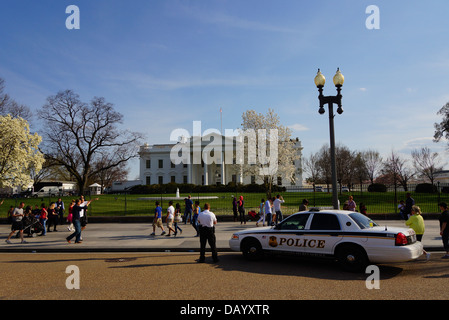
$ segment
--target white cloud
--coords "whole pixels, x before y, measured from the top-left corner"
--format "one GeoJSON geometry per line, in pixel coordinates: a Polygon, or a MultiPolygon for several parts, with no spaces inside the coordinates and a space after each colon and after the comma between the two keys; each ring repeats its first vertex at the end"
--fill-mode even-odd
{"type": "Polygon", "coordinates": [[[308,131],[309,129],[309,128],[301,124],[292,124],[294,125],[289,125],[288,128],[292,129],[294,131],[308,131]]]}

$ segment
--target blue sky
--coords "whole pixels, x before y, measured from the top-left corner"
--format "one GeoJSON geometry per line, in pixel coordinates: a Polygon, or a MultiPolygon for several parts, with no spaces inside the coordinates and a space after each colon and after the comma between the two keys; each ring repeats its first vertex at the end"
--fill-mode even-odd
{"type": "MultiPolygon", "coordinates": [[[[202,121],[202,129],[220,128],[220,108],[223,108],[223,128],[232,129],[240,127],[242,113],[250,108],[265,114],[270,107],[278,113],[283,124],[293,129],[293,137],[299,137],[303,144],[305,157],[329,142],[328,114],[318,115],[318,93],[313,81],[319,67],[327,79],[324,95],[337,94],[331,80],[338,66],[346,78],[342,91],[344,113],[335,117],[336,140],[354,150],[374,149],[386,156],[393,151],[408,154],[412,149],[424,146],[443,153],[446,143],[433,143],[434,123],[440,120],[437,112],[449,99],[449,25],[447,0],[417,1],[343,0],[339,1],[257,0],[124,1],[120,0],[71,1],[53,0],[0,0],[0,77],[6,80],[6,93],[35,111],[43,105],[47,97],[65,89],[73,89],[85,102],[96,96],[102,96],[124,115],[124,127],[145,133],[148,144],[169,143],[170,132],[178,127],[193,131],[193,121],[202,121]],[[66,7],[73,4],[80,8],[80,30],[69,30],[65,27],[66,7]],[[380,11],[380,30],[368,30],[364,21],[370,16],[365,11],[369,5],[376,5],[380,11]]],[[[131,180],[138,176],[138,162],[131,162],[131,180]]]]}

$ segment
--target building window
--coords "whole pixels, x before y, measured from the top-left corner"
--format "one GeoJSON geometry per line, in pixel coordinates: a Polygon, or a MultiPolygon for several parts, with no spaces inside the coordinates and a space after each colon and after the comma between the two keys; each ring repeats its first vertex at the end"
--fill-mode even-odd
{"type": "Polygon", "coordinates": [[[176,181],[176,177],[175,176],[171,176],[171,183],[175,183],[176,181]]]}
{"type": "Polygon", "coordinates": [[[151,183],[151,177],[150,176],[146,176],[146,185],[150,185],[151,183]]]}
{"type": "Polygon", "coordinates": [[[253,174],[251,177],[251,184],[255,184],[256,182],[256,178],[253,174]]]}
{"type": "Polygon", "coordinates": [[[176,167],[174,163],[173,162],[169,162],[171,163],[171,168],[175,168],[176,167]]]}
{"type": "Polygon", "coordinates": [[[163,161],[161,158],[158,162],[158,168],[163,168],[163,161]]]}
{"type": "Polygon", "coordinates": [[[158,176],[158,184],[162,185],[163,183],[163,176],[158,176]]]}
{"type": "Polygon", "coordinates": [[[278,186],[282,185],[282,177],[277,177],[277,185],[280,185],[278,186]]]}
{"type": "Polygon", "coordinates": [[[183,183],[186,184],[188,183],[188,177],[187,176],[183,176],[183,183]]]}
{"type": "Polygon", "coordinates": [[[147,160],[146,161],[146,168],[149,169],[151,168],[151,160],[149,159],[147,160]]]}

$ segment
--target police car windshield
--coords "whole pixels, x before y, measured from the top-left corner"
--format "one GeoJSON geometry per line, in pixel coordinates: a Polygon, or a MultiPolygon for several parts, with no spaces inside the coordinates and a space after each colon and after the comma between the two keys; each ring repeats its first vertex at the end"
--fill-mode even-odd
{"type": "Polygon", "coordinates": [[[354,213],[349,214],[349,217],[351,217],[361,229],[370,228],[370,227],[379,226],[375,222],[366,216],[360,213],[356,212],[354,213]]]}

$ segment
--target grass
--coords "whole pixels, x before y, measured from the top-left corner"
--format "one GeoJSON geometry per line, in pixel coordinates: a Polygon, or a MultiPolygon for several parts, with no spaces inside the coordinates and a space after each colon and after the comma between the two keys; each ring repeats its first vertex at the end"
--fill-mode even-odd
{"type": "MultiPolygon", "coordinates": [[[[89,215],[96,216],[152,215],[155,207],[155,200],[144,200],[141,198],[150,197],[157,197],[161,203],[160,197],[174,197],[174,195],[165,194],[149,195],[126,195],[102,195],[98,196],[99,200],[92,202],[89,208],[89,215]]],[[[377,193],[360,192],[353,192],[354,199],[358,206],[362,201],[367,207],[368,213],[385,214],[396,213],[397,203],[400,199],[405,200],[405,192],[398,192],[396,195],[396,201],[394,192],[377,193]]],[[[286,202],[282,205],[283,213],[287,215],[297,212],[299,205],[304,198],[308,198],[310,207],[317,206],[331,206],[332,200],[332,194],[321,192],[285,192],[281,194],[286,202]]],[[[210,203],[212,212],[218,215],[232,215],[232,195],[240,196],[240,194],[226,193],[205,193],[201,194],[191,194],[194,201],[199,197],[204,196],[216,196],[217,199],[200,200],[201,207],[206,202],[210,203]]],[[[411,196],[415,199],[415,203],[420,206],[423,213],[438,213],[438,203],[442,201],[449,203],[449,196],[446,194],[422,194],[415,193],[411,196]]],[[[26,206],[30,205],[33,207],[42,203],[48,204],[57,200],[57,198],[47,198],[11,199],[6,199],[0,209],[0,217],[5,217],[10,206],[17,206],[22,200],[26,206]]],[[[262,198],[266,199],[265,193],[246,193],[241,195],[243,195],[245,202],[246,211],[253,210],[258,211],[259,205],[262,198]]],[[[180,200],[174,200],[174,204],[179,203],[184,211],[184,198],[188,194],[181,194],[180,200]]],[[[339,195],[341,206],[348,199],[349,193],[344,193],[339,195]]],[[[66,207],[66,213],[73,197],[62,197],[66,207]]],[[[162,205],[163,209],[168,208],[168,200],[162,198],[162,205]]]]}

